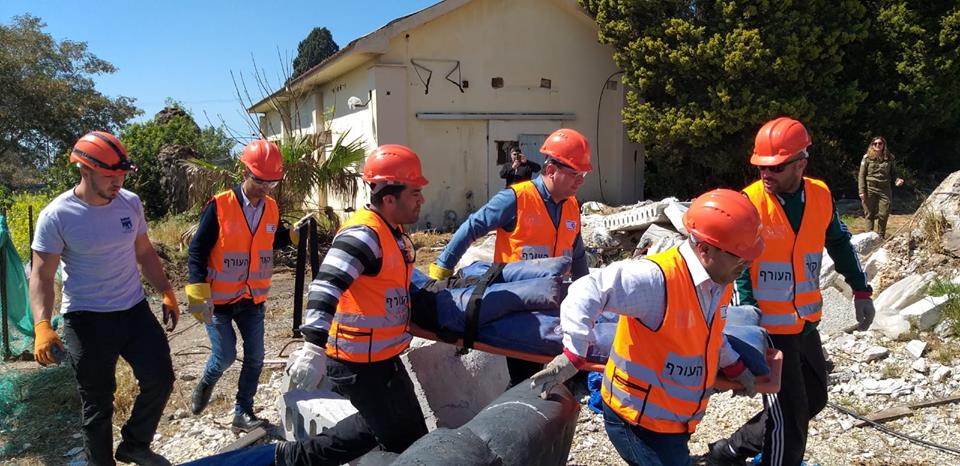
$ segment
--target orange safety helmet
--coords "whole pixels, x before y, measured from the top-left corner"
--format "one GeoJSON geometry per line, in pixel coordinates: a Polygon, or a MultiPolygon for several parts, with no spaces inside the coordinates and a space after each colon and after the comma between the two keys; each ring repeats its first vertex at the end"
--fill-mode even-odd
{"type": "Polygon", "coordinates": [[[771,166],[780,165],[796,154],[806,149],[812,142],[807,130],[801,122],[789,117],[779,117],[764,124],[757,133],[753,153],[749,163],[756,166],[771,166]]]}
{"type": "Polygon", "coordinates": [[[742,193],[726,189],[717,189],[705,193],[696,198],[683,216],[684,227],[694,238],[712,245],[746,260],[754,260],[761,254],[763,247],[760,216],[755,207],[742,193]]]}
{"type": "Polygon", "coordinates": [[[386,144],[378,147],[369,155],[364,166],[362,180],[368,183],[382,183],[404,185],[415,187],[421,187],[428,184],[428,180],[422,175],[420,159],[415,152],[405,146],[397,144],[386,144]]]}
{"type": "Polygon", "coordinates": [[[274,143],[264,139],[258,139],[250,142],[244,149],[240,159],[250,171],[258,178],[269,181],[276,181],[281,179],[283,175],[282,171],[283,159],[282,155],[278,147],[274,143]]]}
{"type": "Polygon", "coordinates": [[[106,175],[119,175],[131,171],[136,171],[137,167],[129,160],[127,150],[120,140],[112,134],[100,131],[92,131],[80,138],[73,147],[69,159],[70,163],[79,162],[96,171],[106,175]]]}
{"type": "Polygon", "coordinates": [[[549,135],[540,149],[540,152],[580,172],[588,172],[592,170],[590,158],[590,149],[588,141],[582,134],[575,130],[567,128],[561,128],[549,135]]]}

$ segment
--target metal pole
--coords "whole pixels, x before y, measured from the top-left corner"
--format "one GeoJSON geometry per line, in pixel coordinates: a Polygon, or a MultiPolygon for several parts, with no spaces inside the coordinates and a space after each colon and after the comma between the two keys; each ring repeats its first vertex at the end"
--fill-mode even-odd
{"type": "Polygon", "coordinates": [[[294,303],[292,329],[292,334],[294,338],[301,337],[300,328],[302,323],[303,301],[304,283],[306,264],[306,249],[309,229],[308,227],[309,221],[298,229],[300,239],[297,248],[297,254],[295,266],[294,303]]]}
{"type": "MultiPolygon", "coordinates": [[[[33,209],[32,205],[28,205],[28,249],[29,251],[31,246],[34,234],[33,213],[33,209]]],[[[30,258],[26,259],[30,261],[30,258]]]]}
{"type": "MultiPolygon", "coordinates": [[[[0,320],[2,320],[3,348],[3,359],[8,361],[11,357],[9,337],[8,314],[7,285],[6,254],[6,248],[0,243],[0,309],[2,309],[2,313],[0,313],[0,320]]],[[[6,224],[6,211],[4,208],[2,220],[6,224]]]]}

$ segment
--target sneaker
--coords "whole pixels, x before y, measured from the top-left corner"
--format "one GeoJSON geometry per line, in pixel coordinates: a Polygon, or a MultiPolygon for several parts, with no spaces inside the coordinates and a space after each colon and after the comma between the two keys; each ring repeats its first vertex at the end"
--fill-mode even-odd
{"type": "Polygon", "coordinates": [[[213,385],[208,385],[201,380],[191,395],[191,412],[195,415],[200,415],[210,401],[212,395],[213,385]]]}
{"type": "Polygon", "coordinates": [[[162,456],[154,452],[148,447],[135,447],[125,442],[121,442],[116,449],[115,457],[117,461],[136,464],[142,466],[171,466],[171,462],[162,456]]]}
{"type": "Polygon", "coordinates": [[[248,412],[243,412],[245,413],[236,414],[232,422],[232,429],[235,433],[240,432],[249,432],[258,427],[262,426],[266,422],[262,419],[258,418],[252,413],[248,412]]]}
{"type": "Polygon", "coordinates": [[[707,455],[707,464],[711,466],[743,466],[746,460],[738,456],[725,438],[714,443],[709,444],[709,452],[707,455]]]}

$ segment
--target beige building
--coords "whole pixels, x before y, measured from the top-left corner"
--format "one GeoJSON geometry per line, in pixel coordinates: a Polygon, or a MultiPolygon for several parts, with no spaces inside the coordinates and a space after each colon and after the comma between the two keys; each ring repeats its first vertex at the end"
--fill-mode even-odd
{"type": "MultiPolygon", "coordinates": [[[[510,160],[506,148],[517,143],[529,158],[542,163],[539,146],[548,134],[561,127],[575,128],[590,140],[594,170],[588,177],[577,198],[614,204],[631,203],[643,198],[643,147],[628,141],[620,114],[626,98],[609,46],[598,44],[596,23],[572,0],[446,0],[395,21],[354,41],[277,92],[247,109],[260,115],[261,130],[271,138],[330,130],[333,138],[347,130],[350,138],[361,137],[369,150],[378,145],[392,143],[408,145],[420,155],[428,181],[419,227],[454,228],[505,184],[499,177],[499,167],[510,160]]],[[[365,205],[369,192],[362,188],[356,199],[333,199],[321,194],[318,200],[340,211],[365,205]]]]}

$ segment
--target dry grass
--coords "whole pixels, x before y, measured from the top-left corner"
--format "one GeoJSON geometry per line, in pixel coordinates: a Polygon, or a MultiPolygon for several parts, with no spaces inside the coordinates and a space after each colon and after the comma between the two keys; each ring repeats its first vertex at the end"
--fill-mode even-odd
{"type": "Polygon", "coordinates": [[[40,369],[33,361],[0,364],[0,445],[0,464],[35,465],[64,463],[65,459],[62,455],[70,449],[81,445],[81,440],[70,437],[80,428],[80,404],[73,371],[67,364],[40,369]]]}
{"type": "Polygon", "coordinates": [[[184,213],[171,216],[151,223],[149,233],[151,240],[158,242],[166,246],[177,254],[186,257],[189,240],[192,236],[199,218],[198,214],[194,213],[184,213]]]}
{"type": "Polygon", "coordinates": [[[950,225],[943,213],[932,211],[928,209],[918,210],[920,231],[922,232],[924,244],[929,251],[939,253],[943,253],[943,237],[950,225]]]}
{"type": "Polygon", "coordinates": [[[433,230],[425,230],[421,231],[416,231],[409,235],[414,245],[417,249],[443,247],[451,238],[451,233],[439,233],[433,230]]]}

